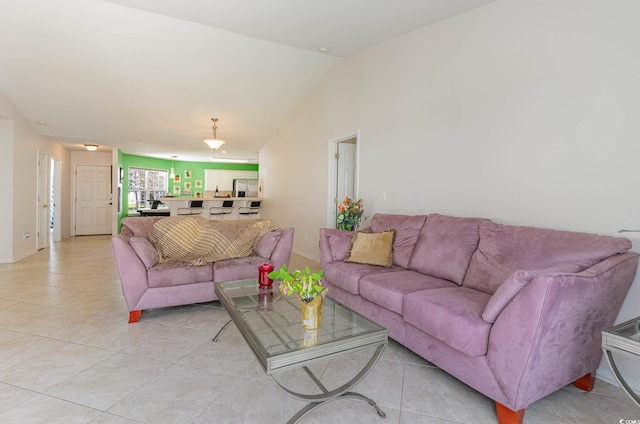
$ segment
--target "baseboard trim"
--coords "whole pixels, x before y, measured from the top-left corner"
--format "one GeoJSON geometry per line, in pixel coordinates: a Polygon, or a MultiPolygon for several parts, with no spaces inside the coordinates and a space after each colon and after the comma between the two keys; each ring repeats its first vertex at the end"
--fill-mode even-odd
{"type": "Polygon", "coordinates": [[[307,253],[294,248],[292,251],[293,252],[308,259],[310,259],[314,261],[319,262],[319,257],[314,256],[307,253]]]}

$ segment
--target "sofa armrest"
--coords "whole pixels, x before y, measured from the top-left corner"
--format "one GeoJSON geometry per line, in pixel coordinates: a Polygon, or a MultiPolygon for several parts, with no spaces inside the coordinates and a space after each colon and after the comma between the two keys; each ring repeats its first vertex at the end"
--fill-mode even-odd
{"type": "Polygon", "coordinates": [[[143,262],[129,244],[123,235],[112,236],[112,246],[115,258],[117,270],[119,275],[124,297],[129,311],[136,310],[139,301],[148,288],[147,270],[143,262]]]}
{"type": "Polygon", "coordinates": [[[602,357],[600,332],[612,326],[635,276],[638,264],[638,256],[634,251],[613,256],[577,274],[558,275],[553,273],[538,275],[520,291],[498,316],[491,331],[487,356],[487,362],[509,402],[504,405],[515,411],[526,408],[529,404],[596,370],[602,357]]]}
{"type": "Polygon", "coordinates": [[[271,263],[275,269],[279,269],[283,264],[289,265],[293,244],[295,229],[290,227],[286,228],[282,228],[282,236],[278,242],[271,255],[269,259],[271,263]]]}
{"type": "Polygon", "coordinates": [[[335,261],[342,261],[348,252],[352,238],[354,233],[350,231],[326,228],[320,228],[320,267],[324,268],[327,263],[335,261]]]}

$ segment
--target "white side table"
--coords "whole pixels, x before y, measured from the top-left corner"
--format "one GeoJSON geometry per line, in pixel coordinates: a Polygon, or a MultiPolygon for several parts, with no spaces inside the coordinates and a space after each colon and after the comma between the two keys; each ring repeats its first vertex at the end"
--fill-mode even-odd
{"type": "Polygon", "coordinates": [[[628,385],[620,373],[614,361],[612,353],[617,353],[640,361],[640,316],[628,321],[620,324],[606,331],[602,331],[602,347],[608,363],[615,377],[623,389],[639,408],[640,406],[640,398],[628,385]]]}

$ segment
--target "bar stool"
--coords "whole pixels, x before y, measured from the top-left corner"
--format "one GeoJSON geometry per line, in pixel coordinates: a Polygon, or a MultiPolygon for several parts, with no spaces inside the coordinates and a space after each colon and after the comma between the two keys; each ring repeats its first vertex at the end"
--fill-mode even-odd
{"type": "Polygon", "coordinates": [[[239,208],[239,215],[240,215],[246,218],[251,218],[252,215],[257,215],[260,213],[261,207],[261,201],[251,201],[249,206],[244,206],[239,208]]]}
{"type": "Polygon", "coordinates": [[[187,208],[178,208],[177,213],[179,215],[200,215],[203,209],[203,201],[201,200],[190,200],[187,208]]]}
{"type": "Polygon", "coordinates": [[[227,215],[232,213],[234,208],[233,206],[234,202],[230,200],[224,200],[222,204],[222,206],[218,206],[210,207],[209,213],[210,217],[212,216],[216,216],[222,219],[224,215],[227,215]]]}

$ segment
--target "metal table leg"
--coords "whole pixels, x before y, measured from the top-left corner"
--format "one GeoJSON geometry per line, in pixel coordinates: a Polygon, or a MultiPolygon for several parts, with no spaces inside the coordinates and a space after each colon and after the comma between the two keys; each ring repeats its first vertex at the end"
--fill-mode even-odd
{"type": "Polygon", "coordinates": [[[359,393],[348,391],[365,378],[377,362],[386,345],[379,345],[371,358],[360,372],[349,381],[341,386],[333,390],[328,390],[324,386],[308,367],[302,367],[316,385],[323,392],[320,394],[306,394],[295,392],[285,387],[272,375],[271,376],[277,385],[287,394],[295,398],[311,402],[297,412],[288,422],[288,424],[293,424],[299,421],[303,417],[315,409],[332,401],[344,398],[350,398],[367,402],[374,408],[380,417],[386,418],[386,415],[373,400],[359,393]]]}
{"type": "Polygon", "coordinates": [[[229,320],[218,332],[212,340],[212,342],[217,342],[218,339],[224,331],[225,330],[231,325],[233,321],[231,320],[229,320]]]}
{"type": "Polygon", "coordinates": [[[620,373],[614,361],[613,357],[612,352],[605,348],[603,348],[604,353],[608,363],[616,379],[619,383],[625,392],[632,400],[640,408],[640,398],[631,388],[626,382],[620,373]]]}

